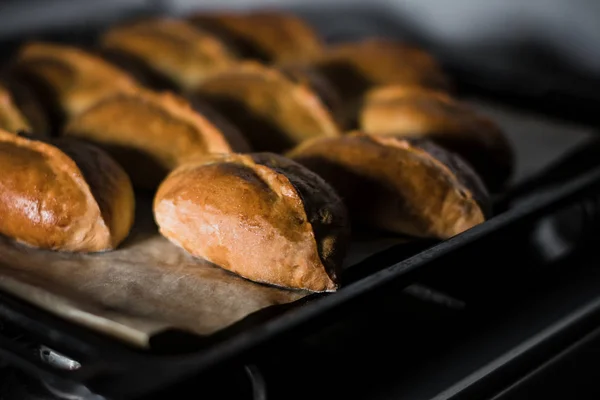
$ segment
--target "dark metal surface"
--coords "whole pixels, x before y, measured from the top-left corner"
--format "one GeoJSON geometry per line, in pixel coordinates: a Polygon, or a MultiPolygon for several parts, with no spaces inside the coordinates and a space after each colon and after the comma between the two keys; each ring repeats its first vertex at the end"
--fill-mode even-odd
{"type": "Polygon", "coordinates": [[[600,360],[598,356],[600,349],[600,329],[595,329],[549,360],[492,398],[492,400],[523,400],[535,397],[540,398],[567,398],[580,400],[595,399],[600,398],[600,385],[598,385],[598,372],[600,365],[600,360]]]}

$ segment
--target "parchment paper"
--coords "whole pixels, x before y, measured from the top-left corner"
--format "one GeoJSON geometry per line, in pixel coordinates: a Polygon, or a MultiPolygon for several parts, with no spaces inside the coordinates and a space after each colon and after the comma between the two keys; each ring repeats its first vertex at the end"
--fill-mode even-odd
{"type": "MultiPolygon", "coordinates": [[[[102,254],[86,255],[64,254],[28,248],[0,237],[0,288],[72,321],[88,326],[141,347],[149,346],[150,337],[170,327],[181,329],[201,335],[209,335],[230,325],[255,312],[270,306],[288,303],[301,299],[310,293],[282,289],[250,282],[203,261],[191,257],[159,235],[153,221],[149,198],[138,198],[136,225],[128,240],[118,250],[102,254]]],[[[593,133],[577,127],[559,124],[530,115],[524,115],[472,100],[471,103],[493,117],[505,130],[516,149],[517,161],[516,181],[523,179],[540,170],[589,138],[593,133]]],[[[349,268],[369,256],[407,239],[388,237],[356,241],[351,244],[344,268],[349,268]]]]}
{"type": "MultiPolygon", "coordinates": [[[[303,291],[283,289],[251,282],[202,260],[192,257],[160,235],[153,221],[150,199],[139,197],[137,201],[136,224],[128,240],[116,251],[97,254],[70,254],[33,249],[0,236],[0,288],[63,317],[127,341],[132,344],[147,347],[151,336],[167,328],[178,328],[202,335],[208,335],[268,306],[290,303],[311,293],[303,291]]],[[[393,238],[380,241],[363,241],[352,247],[354,253],[347,258],[347,264],[355,263],[402,240],[393,238]]]]}

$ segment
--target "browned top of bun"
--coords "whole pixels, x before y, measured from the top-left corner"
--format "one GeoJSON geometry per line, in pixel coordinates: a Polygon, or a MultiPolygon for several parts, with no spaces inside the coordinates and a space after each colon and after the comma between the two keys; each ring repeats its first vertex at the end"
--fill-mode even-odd
{"type": "Polygon", "coordinates": [[[359,118],[361,129],[369,134],[382,135],[391,135],[407,137],[426,137],[447,148],[458,153],[470,163],[481,175],[492,190],[497,190],[503,186],[511,175],[514,162],[514,158],[511,146],[501,129],[493,121],[462,102],[440,92],[419,88],[407,88],[396,86],[390,86],[374,89],[367,93],[359,118]]]}
{"type": "Polygon", "coordinates": [[[484,221],[486,194],[483,186],[469,166],[450,154],[446,154],[446,160],[442,160],[438,153],[445,153],[440,147],[433,153],[430,148],[393,137],[373,137],[358,132],[339,138],[324,138],[312,140],[302,144],[290,153],[290,157],[318,174],[334,187],[349,207],[351,217],[369,226],[412,236],[444,239],[455,235],[484,221]],[[461,173],[454,173],[459,168],[461,173]]]}
{"type": "Polygon", "coordinates": [[[310,59],[319,54],[323,48],[323,44],[312,28],[299,17],[289,13],[268,11],[254,11],[241,13],[200,13],[192,16],[190,20],[201,28],[217,35],[232,46],[242,57],[251,58],[269,62],[279,62],[310,59]]]}
{"type": "Polygon", "coordinates": [[[320,100],[318,95],[304,84],[293,82],[278,70],[252,62],[244,62],[231,69],[213,76],[202,83],[196,93],[239,128],[249,140],[253,149],[276,152],[290,148],[308,138],[322,136],[339,136],[340,131],[332,116],[320,100]]]}
{"type": "Polygon", "coordinates": [[[211,34],[202,31],[184,21],[171,18],[150,18],[123,25],[116,26],[106,32],[101,39],[101,44],[104,49],[134,58],[156,73],[163,75],[172,81],[180,88],[186,90],[192,90],[204,79],[214,73],[231,66],[236,60],[224,44],[211,34]]]}
{"type": "Polygon", "coordinates": [[[125,167],[135,184],[142,187],[154,188],[167,172],[176,167],[182,160],[195,154],[218,153],[227,153],[232,150],[222,132],[204,116],[196,112],[185,99],[170,93],[156,93],[144,90],[139,90],[135,92],[119,94],[105,99],[74,118],[66,127],[65,134],[94,142],[100,145],[112,154],[125,167]]]}
{"type": "Polygon", "coordinates": [[[32,42],[23,46],[17,58],[14,70],[19,76],[39,90],[41,96],[49,96],[53,98],[55,112],[61,112],[68,118],[77,114],[102,99],[116,93],[130,91],[134,89],[137,85],[134,79],[124,72],[100,58],[88,52],[74,47],[52,43],[38,42],[32,42]]]}
{"type": "Polygon", "coordinates": [[[30,125],[16,105],[10,92],[4,87],[0,85],[0,129],[15,133],[21,131],[26,131],[28,132],[32,130],[30,125]]]}
{"type": "Polygon", "coordinates": [[[344,255],[348,232],[345,209],[335,192],[320,178],[298,164],[274,154],[261,153],[246,155],[231,154],[183,165],[177,169],[161,184],[155,199],[155,216],[162,234],[195,256],[202,257],[224,268],[255,281],[286,287],[320,291],[334,290],[337,286],[336,272],[344,255]]]}
{"type": "Polygon", "coordinates": [[[342,43],[329,49],[316,62],[323,70],[341,73],[340,79],[347,78],[343,73],[353,73],[354,80],[345,83],[357,85],[356,80],[363,80],[365,87],[371,87],[375,85],[394,84],[409,86],[416,86],[440,89],[446,89],[448,85],[447,78],[434,57],[419,47],[389,39],[377,38],[370,38],[355,42],[342,43]]]}
{"type": "Polygon", "coordinates": [[[343,103],[339,93],[327,78],[316,69],[306,64],[283,64],[277,67],[282,72],[290,79],[295,82],[310,87],[313,92],[318,95],[321,102],[333,116],[340,126],[344,124],[343,107],[343,103]]]}
{"type": "Polygon", "coordinates": [[[382,85],[371,88],[364,96],[364,100],[366,104],[373,103],[386,103],[391,102],[405,98],[409,98],[421,96],[425,96],[439,100],[448,102],[453,101],[453,97],[448,93],[443,91],[416,86],[395,85],[382,85]]]}
{"type": "Polygon", "coordinates": [[[190,97],[189,100],[191,105],[196,112],[205,118],[218,129],[225,138],[230,146],[233,152],[240,153],[249,153],[252,149],[248,141],[238,127],[232,123],[229,119],[224,117],[221,113],[205,101],[197,97],[190,97]]]}
{"type": "Polygon", "coordinates": [[[0,167],[3,172],[0,186],[0,233],[26,244],[47,249],[76,252],[95,252],[113,249],[126,237],[133,222],[133,191],[126,175],[114,161],[100,151],[82,143],[61,142],[65,147],[66,153],[53,145],[0,131],[0,167]],[[83,162],[79,167],[73,159],[83,162]]]}
{"type": "MultiPolygon", "coordinates": [[[[2,93],[6,93],[9,97],[4,100],[12,103],[14,108],[17,109],[21,117],[25,119],[27,123],[27,127],[23,127],[19,130],[26,131],[39,137],[48,137],[52,129],[48,115],[43,103],[32,88],[16,80],[9,79],[2,82],[0,86],[4,86],[0,91],[2,93]]],[[[5,105],[6,109],[11,109],[10,106],[5,105]]],[[[15,129],[5,128],[10,131],[15,129]]]]}
{"type": "Polygon", "coordinates": [[[339,44],[330,48],[312,62],[313,67],[318,69],[332,84],[340,94],[343,101],[345,124],[351,127],[355,126],[356,114],[361,103],[363,94],[369,89],[375,86],[392,84],[406,86],[428,87],[443,90],[449,90],[449,84],[447,78],[435,59],[425,51],[417,47],[390,39],[370,38],[358,41],[339,44]]]}

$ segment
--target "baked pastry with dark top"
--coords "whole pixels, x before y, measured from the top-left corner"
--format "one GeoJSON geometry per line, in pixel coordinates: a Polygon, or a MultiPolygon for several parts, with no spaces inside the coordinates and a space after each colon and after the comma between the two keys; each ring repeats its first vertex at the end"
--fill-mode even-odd
{"type": "Polygon", "coordinates": [[[14,63],[9,70],[11,78],[28,87],[36,96],[47,111],[49,118],[56,129],[66,121],[103,99],[117,93],[129,92],[135,89],[138,84],[130,75],[95,55],[81,49],[65,45],[45,42],[31,42],[22,47],[14,63]]]}
{"type": "Polygon", "coordinates": [[[336,290],[339,268],[345,254],[349,231],[345,207],[333,189],[318,176],[295,162],[271,153],[253,153],[245,155],[235,154],[219,156],[185,164],[173,171],[160,186],[154,202],[155,219],[163,235],[193,255],[207,260],[250,280],[289,288],[304,289],[317,292],[336,290]]]}
{"type": "Polygon", "coordinates": [[[71,252],[97,252],[115,249],[128,235],[134,220],[134,194],[129,178],[118,164],[98,148],[78,141],[58,139],[50,143],[31,139],[0,130],[0,166],[3,171],[0,180],[0,233],[29,246],[52,250],[71,252]]]}
{"type": "Polygon", "coordinates": [[[279,11],[252,11],[250,12],[207,12],[194,14],[188,19],[198,27],[217,36],[226,43],[242,58],[271,63],[309,60],[319,55],[323,48],[323,43],[311,26],[297,16],[290,13],[279,11]]]}
{"type": "Polygon", "coordinates": [[[118,25],[110,29],[101,37],[100,42],[104,54],[109,58],[150,86],[162,88],[161,83],[156,83],[166,81],[183,92],[192,90],[207,77],[233,65],[237,59],[220,40],[210,33],[201,31],[185,21],[172,18],[150,18],[122,25],[118,25]]]}
{"type": "MultiPolygon", "coordinates": [[[[183,159],[200,154],[219,153],[230,153],[233,149],[227,139],[227,134],[202,114],[197,113],[185,99],[170,93],[156,93],[144,90],[139,90],[132,93],[120,94],[107,98],[73,118],[65,128],[64,135],[83,139],[99,145],[115,158],[127,171],[136,187],[144,189],[155,189],[168,173],[180,164],[183,159]]],[[[237,136],[235,140],[243,140],[237,136]]]]}
{"type": "Polygon", "coordinates": [[[424,137],[458,154],[472,165],[492,192],[496,192],[502,190],[512,174],[514,166],[514,154],[510,143],[498,125],[466,104],[441,92],[419,88],[407,88],[395,86],[372,89],[366,96],[359,118],[360,129],[369,134],[380,135],[391,135],[403,137],[424,137]]]}
{"type": "Polygon", "coordinates": [[[412,141],[391,137],[378,137],[355,132],[340,138],[320,138],[303,143],[288,154],[291,158],[319,175],[334,187],[348,207],[350,218],[367,227],[423,238],[446,239],[462,232],[484,221],[489,214],[489,200],[485,187],[472,169],[457,156],[427,141],[412,141]]]}
{"type": "Polygon", "coordinates": [[[297,83],[308,86],[319,98],[321,102],[331,114],[339,126],[343,128],[345,121],[343,102],[340,95],[328,79],[316,69],[306,64],[292,64],[286,64],[278,65],[277,69],[283,73],[287,78],[297,83]]]}
{"type": "Polygon", "coordinates": [[[15,126],[5,121],[5,129],[16,132],[19,131],[24,131],[37,137],[49,137],[52,132],[52,126],[42,101],[30,87],[15,80],[5,80],[0,82],[0,94],[3,98],[5,116],[8,120],[19,121],[22,117],[27,122],[25,127],[18,121],[15,126]],[[20,117],[12,113],[18,111],[20,117]],[[20,126],[22,128],[14,130],[20,126]]]}
{"type": "Polygon", "coordinates": [[[14,133],[24,131],[29,132],[33,131],[31,125],[27,119],[19,109],[16,104],[12,95],[7,88],[0,86],[0,129],[14,133]]]}
{"type": "Polygon", "coordinates": [[[411,86],[431,88],[438,90],[448,90],[450,86],[449,81],[438,62],[432,55],[420,48],[404,43],[389,39],[377,38],[370,38],[358,41],[343,43],[328,48],[322,55],[311,62],[312,67],[318,70],[335,88],[344,102],[345,116],[348,124],[353,124],[363,96],[368,90],[376,86],[392,84],[407,87],[411,86]]]}
{"type": "Polygon", "coordinates": [[[303,141],[312,137],[341,135],[339,128],[331,114],[323,104],[317,94],[307,85],[293,81],[279,70],[253,62],[244,62],[229,70],[213,76],[202,83],[196,92],[198,98],[205,101],[239,128],[246,137],[255,151],[265,151],[280,152],[291,148],[303,141]]]}

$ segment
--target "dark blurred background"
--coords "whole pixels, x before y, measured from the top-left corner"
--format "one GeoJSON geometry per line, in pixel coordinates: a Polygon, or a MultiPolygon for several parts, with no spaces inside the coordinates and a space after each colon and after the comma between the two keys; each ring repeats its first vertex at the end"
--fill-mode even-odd
{"type": "Polygon", "coordinates": [[[474,87],[485,87],[497,97],[502,92],[524,96],[528,110],[542,105],[542,115],[511,114],[477,103],[501,124],[515,145],[517,153],[517,169],[514,181],[520,181],[534,173],[543,165],[589,138],[589,130],[575,126],[585,115],[593,119],[592,126],[599,126],[595,105],[600,103],[600,1],[594,0],[346,0],[0,0],[0,42],[14,42],[5,48],[13,48],[28,37],[35,37],[38,33],[64,31],[70,41],[88,36],[95,37],[95,30],[102,29],[111,21],[147,14],[184,14],[194,10],[270,7],[289,9],[304,15],[332,40],[349,39],[375,33],[416,42],[435,54],[454,77],[459,76],[461,83],[470,81],[474,87]],[[560,125],[561,116],[567,112],[575,115],[568,126],[560,125]]]}
{"type": "Polygon", "coordinates": [[[449,57],[456,57],[463,63],[468,62],[478,66],[516,73],[534,70],[549,77],[559,75],[564,78],[566,70],[571,71],[574,80],[600,79],[600,2],[596,0],[484,0],[348,0],[104,0],[0,0],[0,35],[10,35],[32,27],[54,27],[72,23],[90,24],[114,15],[121,15],[125,12],[152,8],[174,13],[186,12],[193,9],[226,8],[238,9],[258,6],[303,9],[317,9],[321,7],[353,8],[364,7],[382,9],[389,17],[403,22],[403,26],[410,35],[435,47],[449,57]]]}

